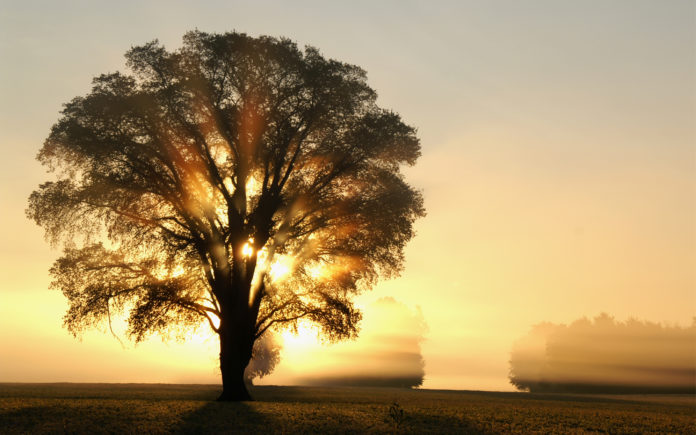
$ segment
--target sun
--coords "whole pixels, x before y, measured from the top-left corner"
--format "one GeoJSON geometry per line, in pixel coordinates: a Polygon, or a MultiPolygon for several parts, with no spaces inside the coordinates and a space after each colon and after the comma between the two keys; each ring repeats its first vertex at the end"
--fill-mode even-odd
{"type": "Polygon", "coordinates": [[[244,256],[247,257],[251,257],[254,251],[252,245],[248,242],[243,246],[242,251],[244,256]]]}

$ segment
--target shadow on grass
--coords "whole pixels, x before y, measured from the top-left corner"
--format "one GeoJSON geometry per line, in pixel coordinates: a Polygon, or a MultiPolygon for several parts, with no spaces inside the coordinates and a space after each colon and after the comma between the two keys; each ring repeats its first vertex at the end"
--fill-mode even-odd
{"type": "Polygon", "coordinates": [[[56,386],[34,386],[0,395],[0,433],[168,433],[191,434],[258,433],[408,433],[413,434],[446,433],[479,434],[492,432],[475,416],[469,415],[466,407],[450,403],[451,395],[435,400],[430,399],[431,395],[404,389],[259,387],[251,392],[258,401],[245,403],[224,403],[212,401],[219,392],[219,387],[194,387],[168,388],[134,385],[122,388],[111,386],[80,386],[66,385],[61,388],[56,386]],[[397,400],[405,414],[399,423],[390,418],[389,408],[397,400]]]}
{"type": "Polygon", "coordinates": [[[170,428],[172,434],[211,434],[234,433],[277,433],[283,431],[277,422],[273,422],[261,413],[255,410],[250,404],[242,402],[208,402],[189,414],[182,416],[181,422],[170,428]]]}
{"type": "Polygon", "coordinates": [[[63,420],[64,416],[57,407],[38,406],[36,407],[27,407],[5,412],[0,412],[0,428],[3,433],[30,433],[45,432],[64,433],[66,428],[63,420]]]}
{"type": "Polygon", "coordinates": [[[151,402],[147,404],[116,400],[105,403],[86,404],[83,400],[75,406],[70,404],[30,405],[11,410],[0,411],[0,434],[14,434],[63,433],[67,434],[96,433],[166,433],[189,434],[250,433],[275,433],[283,431],[282,425],[273,424],[263,415],[244,403],[197,402],[185,408],[177,408],[175,404],[163,402],[151,402]],[[173,409],[165,410],[169,405],[174,405],[173,409]]]}
{"type": "Polygon", "coordinates": [[[392,434],[493,434],[465,418],[445,415],[433,415],[425,412],[408,409],[405,417],[398,425],[389,420],[386,410],[376,414],[362,413],[349,405],[323,407],[318,404],[314,406],[286,406],[274,403],[224,403],[212,402],[183,417],[181,424],[172,428],[174,434],[212,434],[235,433],[292,434],[298,433],[339,434],[387,433],[392,434]]]}
{"type": "Polygon", "coordinates": [[[137,433],[141,429],[151,432],[161,432],[151,426],[143,426],[142,422],[134,421],[121,413],[110,410],[100,410],[90,407],[69,407],[57,405],[49,406],[28,406],[9,411],[0,412],[0,433],[7,434],[23,434],[56,433],[67,434],[90,433],[137,433]]]}

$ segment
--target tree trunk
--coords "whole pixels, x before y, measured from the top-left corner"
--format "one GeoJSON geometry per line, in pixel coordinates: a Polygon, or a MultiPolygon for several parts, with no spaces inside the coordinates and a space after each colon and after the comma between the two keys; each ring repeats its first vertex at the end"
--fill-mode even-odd
{"type": "Polygon", "coordinates": [[[217,401],[248,401],[253,400],[248,391],[244,379],[244,371],[249,362],[251,355],[251,346],[246,345],[247,340],[242,336],[241,332],[227,326],[223,320],[220,326],[219,332],[220,342],[220,367],[222,378],[223,390],[217,401]]]}

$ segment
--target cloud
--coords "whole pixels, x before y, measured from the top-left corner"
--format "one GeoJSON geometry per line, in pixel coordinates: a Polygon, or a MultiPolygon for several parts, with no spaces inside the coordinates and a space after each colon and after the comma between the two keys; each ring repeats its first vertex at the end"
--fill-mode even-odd
{"type": "Polygon", "coordinates": [[[364,318],[359,337],[356,341],[339,343],[324,350],[322,366],[314,369],[312,375],[304,375],[297,379],[297,384],[312,385],[375,386],[408,387],[421,386],[424,378],[424,362],[421,352],[420,344],[424,339],[427,327],[420,309],[414,311],[392,298],[383,298],[364,309],[364,318]]]}
{"type": "Polygon", "coordinates": [[[696,393],[696,318],[690,327],[684,328],[630,319],[625,322],[618,322],[605,313],[590,320],[582,318],[567,326],[544,323],[534,326],[528,335],[516,342],[511,353],[509,379],[518,389],[531,391],[604,392],[639,392],[696,393]]]}

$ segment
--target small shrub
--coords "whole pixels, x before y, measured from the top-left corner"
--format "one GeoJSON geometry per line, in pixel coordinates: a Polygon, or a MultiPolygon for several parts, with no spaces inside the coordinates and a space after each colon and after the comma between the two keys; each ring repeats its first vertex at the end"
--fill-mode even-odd
{"type": "Polygon", "coordinates": [[[388,414],[395,428],[399,428],[404,419],[405,415],[404,411],[401,407],[398,402],[393,402],[391,406],[390,406],[388,410],[388,414]]]}

